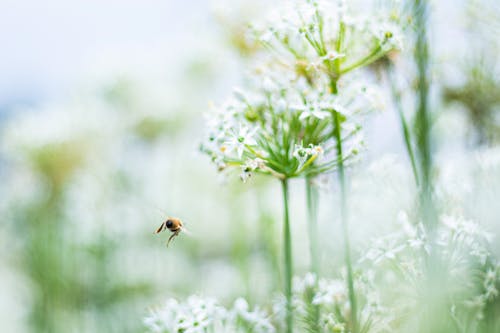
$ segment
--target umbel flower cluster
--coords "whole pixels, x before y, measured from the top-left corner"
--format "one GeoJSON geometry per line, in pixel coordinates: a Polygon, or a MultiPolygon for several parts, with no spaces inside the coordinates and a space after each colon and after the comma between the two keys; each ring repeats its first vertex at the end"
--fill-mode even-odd
{"type": "Polygon", "coordinates": [[[303,1],[290,4],[260,28],[256,25],[251,28],[249,34],[262,45],[262,52],[256,55],[257,63],[243,89],[235,89],[233,95],[222,105],[214,108],[207,116],[207,134],[201,146],[202,151],[209,155],[220,171],[230,167],[241,168],[240,178],[245,181],[255,172],[269,174],[281,179],[303,176],[313,176],[334,170],[339,163],[347,164],[353,160],[362,146],[360,115],[380,108],[380,103],[374,88],[363,80],[351,76],[344,78],[345,74],[375,61],[400,45],[401,41],[399,28],[394,22],[378,20],[375,26],[367,20],[348,16],[345,5],[334,6],[318,1],[303,1]],[[342,145],[342,157],[338,153],[338,144],[342,145]]]}
{"type": "MultiPolygon", "coordinates": [[[[296,314],[301,325],[308,332],[349,332],[348,323],[351,310],[349,300],[345,274],[340,278],[333,279],[319,278],[313,273],[308,273],[302,278],[294,277],[293,289],[294,295],[293,302],[296,314]]],[[[378,332],[390,332],[391,315],[383,305],[378,291],[373,281],[374,273],[368,270],[357,275],[354,284],[363,296],[359,299],[361,307],[360,320],[363,331],[378,332]]],[[[276,303],[274,307],[275,317],[284,312],[276,303]]]]}
{"type": "MultiPolygon", "coordinates": [[[[302,176],[314,176],[334,169],[338,162],[335,153],[336,141],[332,136],[333,127],[331,113],[333,109],[342,114],[344,141],[350,143],[345,149],[344,162],[351,161],[357,154],[362,145],[362,138],[359,125],[352,120],[362,109],[348,98],[341,98],[330,93],[327,86],[311,89],[303,77],[293,81],[285,81],[267,76],[262,78],[262,85],[250,92],[235,91],[234,96],[221,107],[212,113],[208,122],[208,137],[203,146],[203,150],[210,154],[220,171],[231,165],[241,168],[241,180],[246,181],[254,171],[272,175],[281,179],[302,176]]],[[[356,87],[351,96],[361,95],[367,91],[362,87],[356,87]]],[[[364,99],[358,99],[358,104],[364,99]]]]}
{"type": "MultiPolygon", "coordinates": [[[[448,305],[450,313],[460,327],[467,327],[469,321],[480,321],[484,316],[486,309],[498,300],[500,283],[500,265],[489,250],[493,235],[482,228],[479,224],[460,216],[442,215],[437,229],[435,245],[441,257],[441,264],[449,282],[447,287],[450,294],[448,305]],[[467,316],[474,313],[471,319],[467,316]]],[[[413,311],[411,307],[416,305],[419,278],[425,275],[425,262],[422,255],[430,253],[429,238],[422,223],[413,224],[405,213],[401,212],[399,218],[401,231],[377,239],[361,260],[370,264],[378,272],[391,272],[390,268],[397,268],[398,276],[407,287],[392,294],[393,302],[404,298],[408,307],[403,309],[399,306],[394,309],[394,313],[409,311],[413,311]]],[[[380,279],[392,285],[395,283],[394,276],[389,279],[381,273],[380,279]]]]}
{"type": "Polygon", "coordinates": [[[227,309],[219,304],[215,299],[209,298],[204,298],[193,295],[188,298],[185,302],[181,303],[174,299],[168,299],[163,306],[151,311],[150,315],[144,318],[144,323],[148,331],[153,333],[204,333],[208,332],[227,333],[249,332],[262,333],[273,333],[275,330],[267,314],[258,308],[250,310],[247,301],[241,298],[237,299],[231,309],[227,309]]]}

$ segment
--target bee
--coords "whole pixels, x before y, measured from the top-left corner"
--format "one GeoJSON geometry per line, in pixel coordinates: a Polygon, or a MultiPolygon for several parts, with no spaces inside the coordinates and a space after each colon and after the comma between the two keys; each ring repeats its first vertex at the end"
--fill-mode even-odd
{"type": "Polygon", "coordinates": [[[172,217],[168,217],[166,221],[164,221],[156,231],[155,233],[157,234],[167,229],[171,231],[172,233],[167,242],[167,248],[169,244],[169,243],[184,229],[182,221],[180,219],[172,217]]]}

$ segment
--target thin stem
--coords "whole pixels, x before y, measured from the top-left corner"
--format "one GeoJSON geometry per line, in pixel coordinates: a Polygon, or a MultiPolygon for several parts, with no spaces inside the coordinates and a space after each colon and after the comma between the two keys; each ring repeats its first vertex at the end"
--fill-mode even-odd
{"type": "MultiPolygon", "coordinates": [[[[415,59],[418,71],[417,92],[418,102],[416,120],[418,150],[420,162],[420,169],[422,176],[422,195],[426,196],[430,194],[431,181],[430,177],[431,171],[430,129],[428,103],[429,86],[428,83],[428,48],[426,31],[427,9],[427,3],[423,0],[414,0],[414,12],[417,30],[417,37],[415,51],[415,59]]],[[[430,221],[425,221],[425,223],[430,223],[430,221]]]]}
{"type": "MultiPolygon", "coordinates": [[[[309,239],[311,263],[311,271],[316,275],[316,288],[318,284],[320,275],[320,263],[318,231],[318,220],[317,216],[319,200],[318,199],[318,190],[313,184],[312,177],[308,176],[305,178],[306,188],[306,195],[308,219],[309,231],[309,239]]],[[[320,309],[318,305],[312,304],[312,297],[310,298],[312,308],[311,310],[312,328],[318,330],[320,326],[320,309]]]]}
{"type": "Polygon", "coordinates": [[[443,332],[448,330],[446,321],[443,319],[448,316],[446,287],[447,273],[443,268],[441,255],[436,244],[436,229],[438,221],[436,208],[433,201],[432,166],[431,137],[431,126],[429,104],[429,55],[427,35],[428,0],[413,0],[413,16],[415,17],[416,39],[414,58],[417,68],[417,104],[416,125],[418,154],[421,179],[420,194],[420,202],[421,216],[428,235],[430,250],[428,255],[424,258],[426,262],[426,283],[424,287],[423,305],[425,310],[421,332],[443,332]]]}
{"type": "Polygon", "coordinates": [[[265,166],[261,167],[261,168],[263,171],[268,173],[279,179],[285,179],[286,177],[285,175],[276,171],[269,167],[265,166]]]}
{"type": "Polygon", "coordinates": [[[350,315],[351,329],[352,333],[358,333],[357,316],[357,308],[356,299],[354,291],[353,278],[353,273],[350,252],[350,244],[348,227],[347,198],[345,177],[343,159],[343,151],[341,135],[341,128],[340,115],[336,110],[333,114],[335,126],[334,135],[336,139],[337,143],[338,179],[339,177],[340,195],[340,206],[341,222],[344,241],[345,262],[347,270],[347,275],[348,293],[351,309],[350,315]]]}
{"type": "Polygon", "coordinates": [[[319,278],[319,273],[320,268],[319,261],[319,252],[318,229],[318,220],[317,216],[318,206],[318,193],[317,188],[313,185],[312,181],[312,177],[308,176],[305,180],[306,186],[306,193],[307,207],[309,230],[309,243],[310,247],[311,267],[311,271],[319,278]]]}
{"type": "Polygon", "coordinates": [[[432,163],[430,133],[431,125],[429,112],[429,84],[428,73],[429,55],[426,26],[428,6],[426,0],[415,0],[413,9],[416,23],[416,44],[414,56],[418,71],[417,90],[417,101],[416,128],[417,150],[419,161],[421,179],[420,196],[420,202],[422,217],[430,238],[431,243],[431,247],[433,247],[434,230],[437,223],[437,216],[435,207],[432,198],[432,182],[431,175],[432,163]]]}
{"type": "Polygon", "coordinates": [[[247,144],[245,144],[245,147],[253,154],[259,158],[267,162],[268,163],[273,165],[279,167],[280,165],[271,160],[267,159],[261,154],[259,153],[249,145],[247,144]]]}
{"type": "Polygon", "coordinates": [[[314,154],[316,155],[312,155],[304,164],[298,171],[296,171],[294,175],[298,175],[308,167],[309,165],[313,163],[316,158],[317,158],[318,154],[314,154]]]}
{"type": "Polygon", "coordinates": [[[285,286],[286,308],[286,333],[293,333],[293,321],[292,298],[292,274],[293,270],[292,265],[292,259],[291,236],[289,218],[289,206],[288,204],[289,200],[288,179],[281,179],[282,187],[284,210],[284,227],[283,231],[284,243],[284,255],[285,277],[285,286]]]}
{"type": "MultiPolygon", "coordinates": [[[[345,25],[343,21],[340,21],[339,26],[339,33],[338,38],[336,42],[336,51],[339,55],[342,52],[344,43],[345,35],[345,25]]],[[[340,57],[336,59],[335,58],[334,63],[335,71],[337,75],[340,75],[340,66],[341,62],[344,58],[340,57]]]]}
{"type": "Polygon", "coordinates": [[[390,84],[393,101],[397,111],[400,120],[404,138],[406,150],[410,160],[412,169],[417,187],[419,186],[419,181],[418,170],[416,164],[415,155],[413,149],[411,135],[408,124],[404,114],[401,99],[401,93],[396,87],[395,79],[394,75],[394,71],[390,63],[387,73],[388,73],[388,80],[390,84]]]}
{"type": "MultiPolygon", "coordinates": [[[[338,174],[340,189],[340,208],[341,220],[344,242],[345,262],[347,269],[347,277],[348,293],[351,310],[350,315],[351,333],[358,333],[357,310],[356,298],[354,292],[353,273],[350,252],[350,245],[348,227],[347,200],[346,185],[344,169],[344,163],[341,127],[341,114],[335,110],[332,115],[334,123],[334,130],[333,134],[336,140],[337,162],[338,174]]],[[[336,66],[338,76],[330,78],[330,83],[332,94],[338,94],[337,83],[338,79],[342,73],[340,70],[340,62],[337,62],[336,66]]],[[[341,23],[339,37],[336,46],[336,52],[339,53],[342,51],[344,39],[344,30],[343,23],[341,23]]]]}
{"type": "Polygon", "coordinates": [[[357,68],[365,66],[377,60],[385,54],[382,50],[380,46],[376,48],[375,48],[372,53],[352,64],[340,70],[339,74],[344,74],[353,70],[357,68]]]}

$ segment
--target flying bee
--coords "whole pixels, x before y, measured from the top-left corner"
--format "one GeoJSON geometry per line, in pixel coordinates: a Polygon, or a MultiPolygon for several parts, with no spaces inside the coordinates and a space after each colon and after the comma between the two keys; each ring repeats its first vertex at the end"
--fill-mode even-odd
{"type": "Polygon", "coordinates": [[[186,230],[185,229],[181,220],[177,218],[172,217],[168,217],[166,221],[164,221],[156,231],[155,233],[159,233],[167,229],[172,232],[172,233],[167,242],[167,248],[169,244],[182,230],[186,230]]]}

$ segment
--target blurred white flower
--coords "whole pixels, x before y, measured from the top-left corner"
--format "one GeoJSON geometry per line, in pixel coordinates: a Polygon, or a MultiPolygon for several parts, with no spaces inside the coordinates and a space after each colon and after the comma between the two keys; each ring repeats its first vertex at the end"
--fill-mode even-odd
{"type": "Polygon", "coordinates": [[[383,50],[388,51],[394,49],[401,50],[404,44],[403,41],[403,34],[401,30],[400,26],[399,26],[393,22],[384,22],[376,25],[373,32],[374,35],[378,40],[383,50]]]}
{"type": "Polygon", "coordinates": [[[314,298],[312,302],[313,304],[322,305],[333,305],[331,304],[343,305],[347,300],[347,294],[346,285],[343,280],[332,280],[320,279],[319,284],[318,291],[314,298]]]}
{"type": "Polygon", "coordinates": [[[256,308],[252,311],[249,310],[249,306],[246,300],[242,298],[238,298],[235,302],[233,307],[234,315],[236,318],[235,322],[237,323],[243,321],[246,327],[251,327],[252,332],[261,333],[272,333],[276,331],[271,322],[268,315],[263,311],[258,308],[256,308]]]}
{"type": "Polygon", "coordinates": [[[294,277],[293,282],[293,289],[294,293],[298,293],[299,294],[304,292],[308,289],[310,289],[316,287],[317,282],[317,278],[315,274],[310,272],[309,272],[302,278],[298,277],[294,277]]]}
{"type": "Polygon", "coordinates": [[[324,119],[329,116],[330,116],[330,112],[324,110],[320,104],[309,104],[311,105],[306,105],[302,107],[297,107],[295,108],[303,111],[298,119],[303,120],[309,117],[314,117],[320,119],[324,119]]]}
{"type": "Polygon", "coordinates": [[[219,305],[215,299],[211,298],[202,298],[193,294],[185,302],[181,303],[173,299],[167,300],[164,305],[155,310],[151,311],[150,315],[144,318],[144,324],[149,332],[167,332],[204,333],[208,331],[222,333],[242,333],[247,332],[264,333],[273,333],[276,331],[267,313],[256,307],[254,310],[250,310],[248,303],[244,298],[238,298],[234,303],[233,308],[227,309],[219,305]]]}

